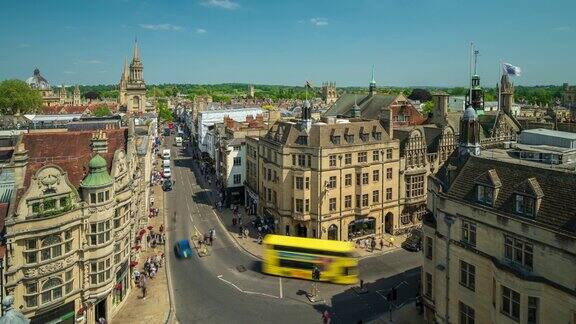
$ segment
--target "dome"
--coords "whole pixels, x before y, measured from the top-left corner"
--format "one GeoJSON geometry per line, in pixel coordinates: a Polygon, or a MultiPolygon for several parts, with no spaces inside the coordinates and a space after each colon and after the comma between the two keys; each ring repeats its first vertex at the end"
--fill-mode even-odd
{"type": "Polygon", "coordinates": [[[465,111],[463,117],[463,119],[468,120],[476,120],[476,118],[477,118],[475,109],[471,106],[469,106],[465,111]]]}
{"type": "Polygon", "coordinates": [[[107,162],[106,161],[103,157],[98,154],[96,154],[89,162],[89,168],[91,169],[95,169],[104,168],[107,166],[107,162]]]}
{"type": "Polygon", "coordinates": [[[105,159],[100,155],[96,154],[89,162],[89,172],[82,182],[80,186],[87,188],[96,188],[100,187],[107,186],[113,183],[113,179],[109,174],[107,168],[107,163],[105,159]]]}
{"type": "Polygon", "coordinates": [[[31,88],[39,90],[51,90],[51,87],[48,81],[43,77],[42,77],[38,68],[37,67],[34,71],[34,75],[26,80],[26,82],[31,88]]]}

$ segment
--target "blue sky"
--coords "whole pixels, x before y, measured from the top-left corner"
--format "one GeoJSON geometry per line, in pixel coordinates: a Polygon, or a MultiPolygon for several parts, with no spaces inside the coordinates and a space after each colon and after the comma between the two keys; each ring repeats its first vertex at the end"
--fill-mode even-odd
{"type": "Polygon", "coordinates": [[[480,51],[479,72],[485,85],[494,86],[498,76],[498,63],[501,59],[521,67],[524,74],[515,81],[524,85],[576,83],[576,0],[535,1],[531,0],[307,0],[99,0],[17,1],[7,0],[0,15],[0,79],[29,77],[36,65],[52,84],[109,84],[118,82],[124,57],[130,56],[134,38],[138,37],[141,46],[145,80],[149,83],[214,83],[233,82],[277,84],[302,84],[308,79],[317,84],[323,81],[335,81],[339,85],[365,85],[369,82],[371,64],[375,64],[377,84],[401,86],[420,85],[447,86],[466,85],[468,76],[468,45],[473,40],[480,51]]]}

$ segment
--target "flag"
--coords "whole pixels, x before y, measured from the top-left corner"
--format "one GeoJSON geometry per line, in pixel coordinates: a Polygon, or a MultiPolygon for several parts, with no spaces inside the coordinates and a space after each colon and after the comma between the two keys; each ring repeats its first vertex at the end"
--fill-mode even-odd
{"type": "Polygon", "coordinates": [[[503,70],[503,74],[515,76],[520,76],[521,74],[521,68],[510,64],[508,63],[503,63],[502,68],[503,70]]]}

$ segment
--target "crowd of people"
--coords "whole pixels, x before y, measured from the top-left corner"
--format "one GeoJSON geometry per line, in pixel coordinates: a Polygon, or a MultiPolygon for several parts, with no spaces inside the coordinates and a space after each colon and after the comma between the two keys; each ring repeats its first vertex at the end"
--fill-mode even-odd
{"type": "Polygon", "coordinates": [[[133,274],[135,283],[142,291],[142,298],[145,299],[147,294],[147,278],[151,279],[155,277],[159,268],[163,265],[165,257],[164,253],[159,253],[148,257],[144,264],[143,272],[137,271],[139,270],[134,270],[133,274]]]}

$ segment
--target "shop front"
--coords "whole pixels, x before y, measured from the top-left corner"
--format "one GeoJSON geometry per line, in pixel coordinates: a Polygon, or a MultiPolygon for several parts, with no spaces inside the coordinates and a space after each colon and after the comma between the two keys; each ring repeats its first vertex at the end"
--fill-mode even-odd
{"type": "Polygon", "coordinates": [[[74,300],[70,302],[62,305],[52,309],[46,311],[31,318],[31,324],[56,324],[60,323],[67,324],[71,324],[75,322],[75,305],[74,300]]]}
{"type": "Polygon", "coordinates": [[[113,292],[113,305],[116,306],[122,302],[128,293],[130,281],[129,271],[130,267],[129,268],[128,260],[121,265],[116,273],[116,280],[113,292]]]}
{"type": "Polygon", "coordinates": [[[376,219],[373,217],[363,218],[357,219],[349,223],[348,228],[348,239],[351,240],[368,236],[375,235],[376,231],[376,219]]]}

